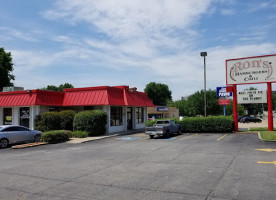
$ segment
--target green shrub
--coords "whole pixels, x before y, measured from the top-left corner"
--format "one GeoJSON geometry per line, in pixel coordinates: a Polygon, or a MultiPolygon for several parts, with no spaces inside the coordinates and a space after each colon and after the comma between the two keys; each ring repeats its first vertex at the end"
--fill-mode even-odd
{"type": "Polygon", "coordinates": [[[71,135],[71,131],[63,130],[51,130],[53,131],[43,132],[42,135],[41,140],[44,142],[55,143],[64,142],[69,140],[69,136],[71,135]]]}
{"type": "Polygon", "coordinates": [[[230,117],[219,116],[215,116],[213,117],[191,117],[185,118],[178,122],[179,123],[181,127],[181,131],[184,133],[226,133],[233,132],[234,128],[234,122],[232,118],[230,117]]]}
{"type": "Polygon", "coordinates": [[[43,112],[38,116],[36,117],[35,124],[35,129],[39,130],[43,132],[53,130],[61,130],[61,120],[60,116],[58,112],[43,112]]]}
{"type": "Polygon", "coordinates": [[[71,133],[70,137],[75,138],[84,138],[88,137],[88,133],[84,131],[75,131],[71,132],[71,133]]]}
{"type": "Polygon", "coordinates": [[[73,126],[74,130],[86,131],[87,132],[89,136],[101,135],[105,134],[106,130],[107,119],[107,115],[104,111],[98,110],[95,110],[91,111],[85,111],[77,113],[74,118],[73,126]]]}
{"type": "Polygon", "coordinates": [[[75,111],[71,110],[67,110],[59,112],[60,120],[60,126],[61,130],[71,130],[72,132],[73,128],[73,124],[75,113],[75,111]]]}
{"type": "Polygon", "coordinates": [[[155,122],[158,120],[147,120],[149,121],[145,121],[147,122],[145,123],[147,127],[152,126],[157,123],[155,122]]]}

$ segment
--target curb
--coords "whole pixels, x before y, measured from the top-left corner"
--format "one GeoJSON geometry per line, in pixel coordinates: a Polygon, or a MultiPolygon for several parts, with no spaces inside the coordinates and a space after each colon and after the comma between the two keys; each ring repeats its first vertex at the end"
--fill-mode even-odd
{"type": "Polygon", "coordinates": [[[265,142],[276,142],[275,140],[266,140],[261,138],[261,136],[260,132],[258,132],[258,136],[259,140],[261,140],[265,142]]]}
{"type": "Polygon", "coordinates": [[[21,145],[17,145],[10,147],[13,149],[19,149],[33,147],[37,146],[44,145],[48,144],[48,142],[40,142],[36,143],[30,143],[21,145]]]}

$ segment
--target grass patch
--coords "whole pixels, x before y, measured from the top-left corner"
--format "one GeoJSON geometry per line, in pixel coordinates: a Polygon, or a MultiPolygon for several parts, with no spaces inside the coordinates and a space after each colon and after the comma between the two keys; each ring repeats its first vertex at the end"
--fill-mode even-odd
{"type": "MultiPolygon", "coordinates": [[[[268,131],[268,128],[266,127],[251,127],[250,126],[249,131],[268,131]]],[[[276,128],[274,128],[274,131],[276,131],[276,128]]]]}
{"type": "Polygon", "coordinates": [[[262,131],[261,133],[260,131],[261,138],[264,140],[271,140],[276,141],[276,131],[262,131]]]}

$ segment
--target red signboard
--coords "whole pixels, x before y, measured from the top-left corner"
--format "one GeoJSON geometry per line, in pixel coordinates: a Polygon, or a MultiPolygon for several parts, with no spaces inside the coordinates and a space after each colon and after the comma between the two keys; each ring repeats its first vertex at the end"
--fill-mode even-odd
{"type": "Polygon", "coordinates": [[[219,99],[219,105],[230,105],[230,99],[219,99]]]}

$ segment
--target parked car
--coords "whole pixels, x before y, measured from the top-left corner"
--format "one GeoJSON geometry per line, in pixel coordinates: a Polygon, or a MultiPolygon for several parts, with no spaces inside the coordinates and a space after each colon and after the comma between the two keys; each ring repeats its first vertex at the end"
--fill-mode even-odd
{"type": "Polygon", "coordinates": [[[5,148],[10,144],[22,143],[33,142],[39,142],[41,137],[41,132],[36,130],[31,130],[26,127],[22,126],[8,125],[0,125],[0,148],[5,148]]]}
{"type": "Polygon", "coordinates": [[[145,132],[145,133],[149,135],[152,140],[154,137],[155,136],[163,136],[170,137],[171,134],[176,133],[180,134],[181,132],[180,125],[176,123],[172,120],[157,120],[156,124],[152,125],[154,126],[146,127],[145,132]]]}
{"type": "Polygon", "coordinates": [[[245,123],[253,122],[256,123],[260,123],[263,121],[261,119],[254,117],[246,117],[242,118],[240,122],[245,123]]]}

